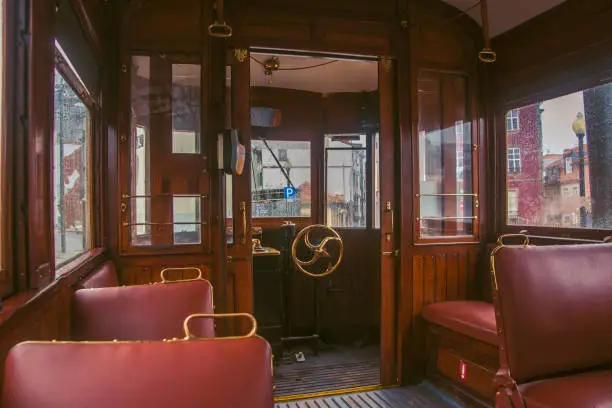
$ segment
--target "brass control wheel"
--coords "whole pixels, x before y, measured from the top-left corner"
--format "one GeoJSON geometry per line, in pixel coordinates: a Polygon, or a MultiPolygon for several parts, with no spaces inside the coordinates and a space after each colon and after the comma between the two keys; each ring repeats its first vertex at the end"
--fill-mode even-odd
{"type": "Polygon", "coordinates": [[[299,270],[310,277],[319,278],[329,275],[337,269],[341,262],[343,257],[343,242],[339,234],[333,229],[325,225],[315,224],[302,229],[295,238],[292,245],[292,258],[299,270]],[[313,273],[306,269],[306,267],[313,266],[319,259],[332,258],[326,248],[327,244],[332,241],[337,243],[338,247],[338,258],[334,264],[330,262],[326,270],[321,273],[313,273]],[[299,243],[303,238],[306,247],[312,251],[313,255],[311,259],[306,261],[300,260],[297,256],[297,248],[299,243]],[[310,233],[314,230],[323,230],[328,232],[329,234],[320,240],[319,244],[313,244],[310,238],[310,233]]]}

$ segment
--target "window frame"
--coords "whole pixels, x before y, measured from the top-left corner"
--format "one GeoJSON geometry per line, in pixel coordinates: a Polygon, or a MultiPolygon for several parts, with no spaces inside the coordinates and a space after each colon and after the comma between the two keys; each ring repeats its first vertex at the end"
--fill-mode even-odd
{"type": "Polygon", "coordinates": [[[516,175],[521,174],[522,170],[521,149],[519,146],[508,146],[507,149],[506,163],[506,167],[508,174],[516,175]],[[511,165],[510,167],[511,160],[515,164],[514,171],[511,171],[511,165]],[[518,158],[514,157],[510,158],[511,150],[512,150],[513,155],[518,153],[518,158]],[[518,161],[518,167],[515,165],[518,161]]]}
{"type": "Polygon", "coordinates": [[[511,109],[507,112],[506,117],[506,131],[509,132],[516,132],[520,131],[520,109],[518,108],[514,108],[516,109],[511,109]],[[514,121],[516,121],[516,127],[514,127],[514,121]]]}
{"type": "MultiPolygon", "coordinates": [[[[534,237],[540,237],[544,239],[563,240],[578,240],[582,242],[600,242],[612,236],[612,229],[537,226],[531,225],[509,225],[507,216],[508,206],[508,170],[506,165],[503,170],[498,172],[495,184],[497,193],[493,196],[503,197],[499,204],[491,203],[490,208],[496,209],[494,213],[496,229],[500,234],[510,234],[524,233],[534,237]]],[[[570,81],[542,92],[533,92],[522,97],[500,102],[495,110],[496,154],[495,159],[496,163],[502,163],[507,160],[507,144],[506,115],[508,111],[533,104],[539,103],[606,84],[611,82],[612,69],[605,69],[593,75],[581,77],[576,76],[574,81],[570,81]]]]}
{"type": "MultiPolygon", "coordinates": [[[[290,221],[301,227],[310,225],[315,218],[315,206],[318,206],[319,193],[315,189],[315,175],[318,173],[316,167],[318,163],[315,159],[315,150],[318,144],[315,140],[304,138],[296,138],[270,137],[265,140],[269,142],[302,142],[309,143],[310,159],[310,172],[311,200],[310,205],[311,207],[310,216],[290,216],[284,217],[282,216],[256,217],[252,215],[253,207],[253,202],[251,197],[251,216],[252,222],[258,226],[276,226],[286,221],[290,221]]],[[[253,146],[253,142],[259,139],[252,139],[249,148],[249,153],[252,157],[253,146]]],[[[252,167],[253,159],[251,156],[250,164],[252,167]]],[[[252,198],[253,188],[251,184],[251,196],[252,198]]]]}
{"type": "MultiPolygon", "coordinates": [[[[119,208],[117,219],[118,243],[119,255],[124,256],[210,254],[212,247],[212,221],[210,208],[213,192],[210,188],[212,181],[210,165],[211,161],[207,154],[210,148],[209,131],[209,107],[207,103],[208,86],[202,53],[195,52],[183,53],[174,51],[166,53],[139,49],[129,49],[123,52],[127,64],[122,67],[122,72],[119,82],[120,87],[119,96],[119,132],[120,136],[118,142],[118,189],[120,197],[119,208]],[[131,150],[132,119],[131,115],[132,101],[131,65],[134,57],[160,57],[170,65],[170,80],[166,86],[172,87],[172,64],[193,64],[200,65],[200,85],[201,89],[200,110],[200,153],[169,153],[174,155],[199,157],[205,164],[206,171],[202,173],[209,188],[207,192],[200,191],[200,243],[161,245],[134,245],[131,241],[131,234],[125,224],[131,220],[129,200],[131,188],[131,150]]],[[[169,195],[182,196],[186,195],[179,193],[169,193],[169,195]]],[[[150,132],[150,126],[146,131],[150,132]]]]}
{"type": "MultiPolygon", "coordinates": [[[[327,215],[328,203],[328,196],[327,192],[328,184],[328,151],[351,151],[356,150],[361,151],[365,151],[366,158],[365,173],[365,193],[366,197],[365,216],[365,226],[361,227],[343,227],[329,226],[332,228],[340,230],[366,230],[377,229],[375,225],[375,209],[376,193],[373,188],[375,184],[375,175],[374,168],[375,164],[374,149],[374,145],[376,142],[376,132],[360,132],[352,134],[347,134],[351,136],[362,135],[366,138],[366,147],[324,147],[323,174],[322,180],[324,184],[323,187],[323,200],[322,205],[323,211],[322,218],[323,224],[328,225],[327,215]]],[[[328,137],[339,136],[344,134],[339,134],[329,133],[324,135],[324,139],[328,137]]]]}
{"type": "MultiPolygon", "coordinates": [[[[99,108],[93,96],[80,79],[75,69],[62,53],[55,42],[54,47],[54,62],[53,66],[75,93],[88,110],[89,114],[89,137],[87,141],[86,181],[87,191],[86,209],[88,214],[88,223],[87,247],[75,255],[57,264],[57,259],[55,253],[55,221],[53,211],[51,215],[52,221],[52,258],[54,274],[53,279],[59,278],[70,271],[69,266],[76,260],[96,248],[98,243],[96,218],[96,208],[94,204],[96,200],[96,187],[97,182],[94,178],[94,170],[97,166],[93,149],[100,144],[96,143],[98,126],[99,108]]],[[[53,143],[51,143],[51,164],[55,165],[53,143]]],[[[55,200],[55,194],[54,187],[52,187],[51,202],[53,208],[55,200]]],[[[55,127],[55,113],[53,113],[52,126],[52,135],[55,127]]],[[[52,186],[55,186],[54,172],[51,172],[52,186]]]]}
{"type": "MultiPolygon", "coordinates": [[[[480,178],[481,145],[480,136],[482,128],[478,119],[479,114],[477,82],[469,72],[454,70],[444,70],[428,67],[419,67],[417,75],[417,86],[420,78],[428,79],[433,76],[450,75],[465,79],[465,119],[462,126],[469,124],[470,128],[469,132],[472,158],[472,193],[463,195],[465,197],[472,197],[473,235],[443,236],[420,236],[420,217],[421,205],[420,182],[421,170],[427,172],[427,166],[421,163],[419,146],[420,136],[418,120],[413,123],[413,134],[418,135],[412,139],[413,161],[413,190],[414,194],[413,203],[413,238],[415,246],[425,246],[437,244],[476,244],[480,242],[482,220],[480,200],[480,191],[481,187],[480,178]]],[[[418,119],[420,107],[417,101],[414,113],[418,119]]],[[[449,127],[456,128],[457,120],[454,125],[449,127]]],[[[464,137],[468,134],[464,131],[464,137]]]]}

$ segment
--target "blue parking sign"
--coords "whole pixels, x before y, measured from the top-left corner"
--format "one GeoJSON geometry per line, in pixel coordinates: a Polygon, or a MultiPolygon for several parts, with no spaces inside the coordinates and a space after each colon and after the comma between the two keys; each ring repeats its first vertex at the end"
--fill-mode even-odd
{"type": "Polygon", "coordinates": [[[296,196],[296,192],[295,188],[288,186],[289,187],[284,187],[284,198],[287,199],[292,198],[296,196]]]}

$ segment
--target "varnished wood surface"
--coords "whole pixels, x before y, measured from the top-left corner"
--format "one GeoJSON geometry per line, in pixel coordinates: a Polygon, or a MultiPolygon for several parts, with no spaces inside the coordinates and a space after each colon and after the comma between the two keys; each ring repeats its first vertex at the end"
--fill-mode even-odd
{"type": "Polygon", "coordinates": [[[32,6],[30,12],[32,34],[29,53],[29,129],[27,154],[28,180],[28,214],[29,268],[31,272],[29,278],[29,288],[38,289],[49,283],[54,277],[53,240],[53,191],[51,149],[53,139],[54,73],[54,23],[55,5],[48,2],[40,2],[32,6]]]}
{"type": "Polygon", "coordinates": [[[443,389],[459,398],[469,402],[469,406],[482,407],[493,406],[495,391],[493,380],[495,374],[499,368],[498,353],[497,347],[460,334],[435,325],[427,325],[427,378],[443,389]],[[459,366],[459,360],[467,363],[465,380],[460,379],[459,366]]]}
{"type": "MultiPolygon", "coordinates": [[[[424,306],[436,302],[480,298],[480,293],[476,293],[476,274],[484,272],[477,269],[479,252],[476,245],[470,245],[458,246],[436,246],[417,249],[411,258],[412,264],[409,271],[402,271],[400,278],[400,291],[407,295],[400,298],[399,311],[399,319],[403,328],[400,334],[407,353],[404,362],[406,368],[409,363],[414,373],[423,373],[425,361],[425,326],[420,314],[424,306]]],[[[406,375],[416,375],[410,373],[406,375]]]]}

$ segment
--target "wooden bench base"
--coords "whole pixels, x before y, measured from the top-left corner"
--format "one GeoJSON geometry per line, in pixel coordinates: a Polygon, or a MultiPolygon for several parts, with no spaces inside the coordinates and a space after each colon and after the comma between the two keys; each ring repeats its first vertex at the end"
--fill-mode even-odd
{"type": "Polygon", "coordinates": [[[427,377],[438,386],[469,405],[476,407],[490,407],[494,406],[495,389],[493,381],[495,374],[499,368],[497,347],[436,325],[429,324],[427,335],[427,377]]]}

